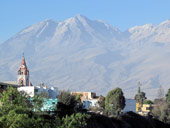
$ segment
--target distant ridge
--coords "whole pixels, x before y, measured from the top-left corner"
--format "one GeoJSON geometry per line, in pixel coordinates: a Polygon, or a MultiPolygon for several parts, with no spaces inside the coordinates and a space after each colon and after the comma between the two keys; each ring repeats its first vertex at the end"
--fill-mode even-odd
{"type": "Polygon", "coordinates": [[[53,20],[45,20],[30,26],[22,30],[12,37],[0,45],[0,81],[15,81],[17,76],[17,71],[23,51],[24,52],[28,62],[28,66],[30,70],[30,77],[33,84],[45,83],[59,87],[59,89],[68,89],[76,91],[92,91],[105,95],[110,90],[118,86],[122,88],[127,98],[133,98],[137,90],[137,82],[141,80],[142,86],[142,91],[146,92],[147,97],[152,99],[156,97],[158,88],[162,85],[165,90],[169,88],[170,82],[169,78],[170,74],[170,20],[165,21],[157,25],[149,24],[133,27],[123,33],[117,28],[113,27],[101,20],[91,20],[84,16],[80,15],[75,16],[63,21],[57,22],[53,20]]]}

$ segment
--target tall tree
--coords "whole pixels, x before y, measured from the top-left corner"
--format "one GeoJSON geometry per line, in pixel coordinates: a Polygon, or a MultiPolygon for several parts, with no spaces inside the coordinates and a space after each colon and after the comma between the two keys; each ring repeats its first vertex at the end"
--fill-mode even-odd
{"type": "Polygon", "coordinates": [[[156,104],[154,104],[154,107],[152,111],[152,114],[154,117],[155,118],[166,123],[169,123],[170,125],[170,104],[168,103],[164,100],[165,101],[159,102],[156,104]]]}
{"type": "Polygon", "coordinates": [[[165,94],[163,87],[162,88],[161,84],[158,90],[158,94],[156,95],[158,95],[158,99],[160,99],[164,98],[165,94]]]}
{"type": "Polygon", "coordinates": [[[57,108],[56,108],[59,115],[63,117],[64,116],[68,114],[69,115],[73,114],[76,110],[78,99],[76,101],[76,97],[72,95],[71,95],[69,91],[62,91],[58,97],[57,97],[58,99],[57,108]]]}
{"type": "Polygon", "coordinates": [[[143,104],[144,100],[148,98],[144,95],[146,95],[145,92],[141,92],[137,94],[136,94],[134,98],[136,101],[137,102],[141,104],[143,104]]]}
{"type": "Polygon", "coordinates": [[[57,99],[58,97],[58,102],[59,102],[65,105],[71,106],[75,106],[76,103],[75,96],[73,96],[71,95],[69,90],[67,91],[63,91],[59,94],[61,95],[58,95],[57,99]]]}
{"type": "Polygon", "coordinates": [[[119,115],[121,111],[125,106],[125,98],[123,94],[122,89],[118,88],[114,88],[116,89],[112,90],[109,92],[108,93],[105,100],[105,109],[109,116],[110,115],[119,115]]]}
{"type": "Polygon", "coordinates": [[[145,99],[147,99],[146,96],[145,92],[141,92],[141,88],[140,90],[141,84],[139,80],[138,85],[138,92],[135,96],[134,98],[138,104],[139,103],[142,107],[142,105],[145,99]]]}
{"type": "Polygon", "coordinates": [[[168,89],[168,91],[166,95],[166,100],[169,104],[170,102],[170,89],[168,89]]]}
{"type": "Polygon", "coordinates": [[[99,95],[99,98],[98,103],[100,107],[104,109],[105,107],[105,97],[101,95],[100,97],[99,95]]]}

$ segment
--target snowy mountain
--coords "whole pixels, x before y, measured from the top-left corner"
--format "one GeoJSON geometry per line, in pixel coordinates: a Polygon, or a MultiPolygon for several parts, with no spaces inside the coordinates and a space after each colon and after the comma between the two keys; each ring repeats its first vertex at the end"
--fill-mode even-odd
{"type": "Polygon", "coordinates": [[[170,19],[158,25],[147,24],[142,26],[136,26],[124,32],[121,31],[100,20],[91,20],[84,16],[80,15],[77,15],[64,21],[58,22],[51,20],[46,20],[30,26],[24,29],[0,45],[0,81],[17,80],[17,69],[18,71],[23,51],[25,54],[27,64],[30,71],[30,78],[33,84],[46,83],[50,86],[51,85],[59,87],[59,89],[69,89],[75,91],[92,91],[97,92],[98,95],[102,94],[105,95],[110,90],[116,87],[121,87],[123,90],[127,98],[133,98],[137,90],[137,82],[141,81],[142,85],[141,89],[147,93],[148,98],[156,98],[158,88],[162,85],[165,91],[169,88],[170,82],[169,78],[170,74],[170,28],[170,19]]]}

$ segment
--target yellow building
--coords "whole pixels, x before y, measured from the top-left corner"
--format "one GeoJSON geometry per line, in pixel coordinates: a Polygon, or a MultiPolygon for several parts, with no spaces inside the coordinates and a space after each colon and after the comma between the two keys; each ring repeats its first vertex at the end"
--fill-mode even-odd
{"type": "Polygon", "coordinates": [[[141,108],[141,104],[137,102],[136,103],[136,112],[139,112],[141,108]]]}
{"type": "Polygon", "coordinates": [[[147,115],[150,111],[151,113],[152,108],[153,108],[152,104],[143,104],[142,106],[138,103],[136,103],[136,112],[141,115],[147,115]]]}
{"type": "Polygon", "coordinates": [[[138,82],[138,94],[134,97],[136,97],[136,112],[140,114],[141,115],[147,115],[150,111],[151,113],[152,107],[152,105],[150,104],[145,104],[143,103],[146,98],[143,98],[140,90],[140,86],[141,86],[140,82],[138,82]]]}
{"type": "Polygon", "coordinates": [[[151,104],[143,104],[142,109],[141,107],[141,111],[146,113],[151,112],[152,106],[151,104]]]}

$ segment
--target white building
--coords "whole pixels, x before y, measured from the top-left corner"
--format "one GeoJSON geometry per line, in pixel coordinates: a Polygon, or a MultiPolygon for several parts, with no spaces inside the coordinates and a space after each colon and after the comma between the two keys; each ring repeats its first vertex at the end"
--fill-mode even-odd
{"type": "Polygon", "coordinates": [[[99,99],[91,99],[89,100],[83,100],[83,108],[85,109],[89,109],[91,107],[99,107],[98,100],[99,99]]]}
{"type": "Polygon", "coordinates": [[[23,91],[31,97],[32,97],[36,94],[40,94],[43,93],[47,94],[48,97],[52,99],[55,99],[56,97],[59,93],[58,88],[57,87],[53,87],[49,88],[41,86],[24,86],[16,88],[19,90],[17,91],[23,91]]]}

